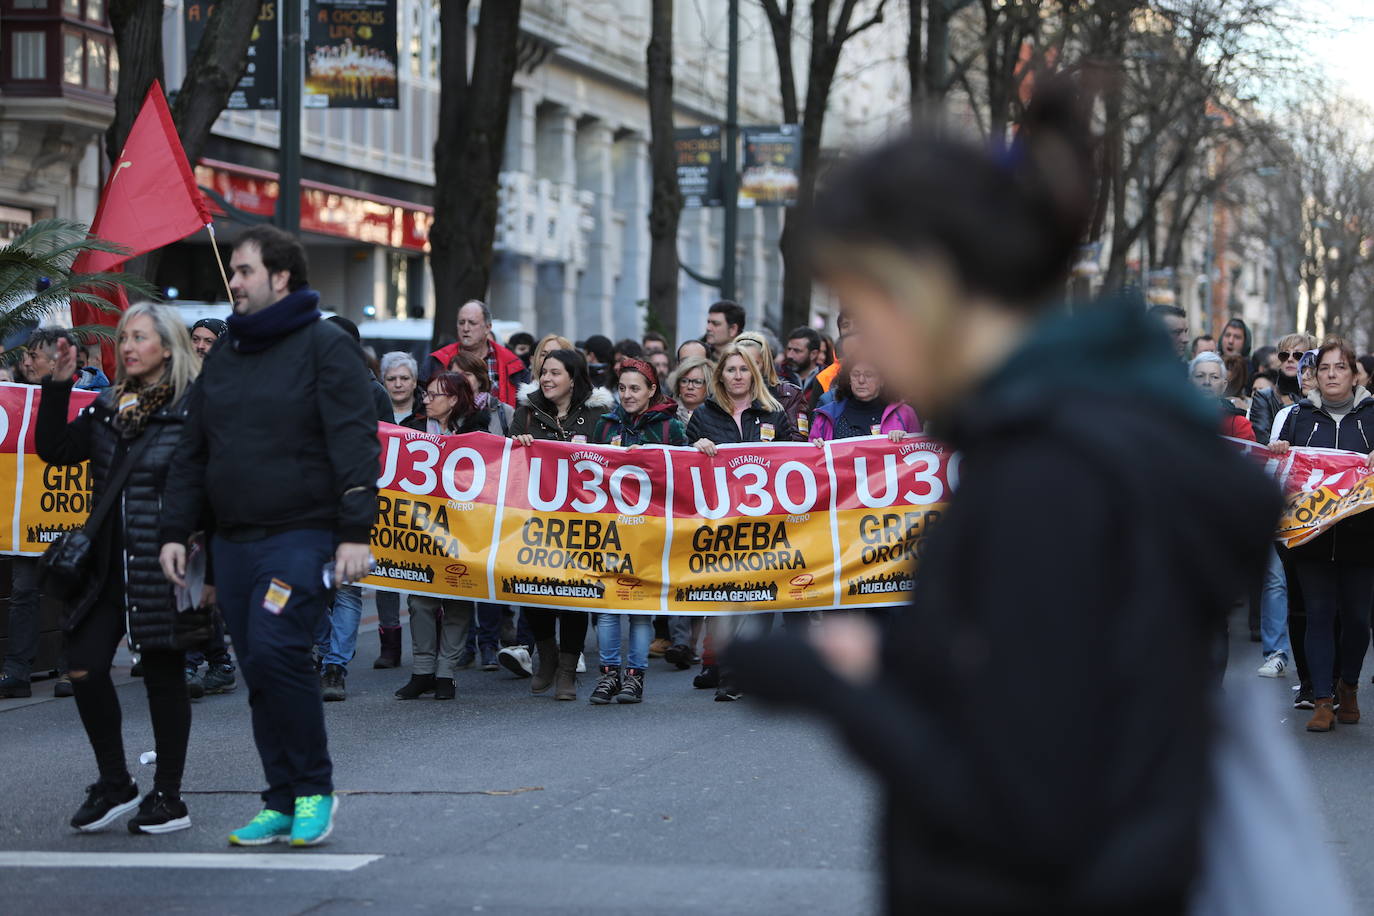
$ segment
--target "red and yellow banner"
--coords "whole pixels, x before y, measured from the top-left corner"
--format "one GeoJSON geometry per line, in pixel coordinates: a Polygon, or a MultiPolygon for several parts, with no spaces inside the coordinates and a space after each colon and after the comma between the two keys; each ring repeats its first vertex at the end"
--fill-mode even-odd
{"type": "MultiPolygon", "coordinates": [[[[959,456],[932,439],[917,437],[894,443],[880,436],[814,445],[783,443],[722,446],[712,459],[692,449],[652,446],[633,448],[539,441],[528,448],[486,433],[441,437],[381,423],[378,514],[371,540],[378,568],[362,584],[379,589],[529,606],[700,615],[904,605],[928,536],[938,528],[959,477],[959,456]]],[[[0,384],[0,490],[13,495],[9,517],[0,520],[0,553],[35,555],[88,514],[90,481],[85,467],[47,466],[33,451],[33,430],[41,391],[31,386],[0,384]]],[[[1280,458],[1254,443],[1236,443],[1285,486],[1289,501],[1275,537],[1292,547],[1311,539],[1342,519],[1374,506],[1374,479],[1362,454],[1297,448],[1280,458]]],[[[94,396],[86,392],[73,393],[72,416],[94,396]]]]}

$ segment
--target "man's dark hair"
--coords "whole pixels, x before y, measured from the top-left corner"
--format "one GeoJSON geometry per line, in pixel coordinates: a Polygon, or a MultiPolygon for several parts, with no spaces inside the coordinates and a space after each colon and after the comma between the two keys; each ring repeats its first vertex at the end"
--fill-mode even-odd
{"type": "Polygon", "coordinates": [[[614,353],[618,353],[621,357],[642,358],[644,354],[643,348],[640,343],[632,339],[627,338],[617,342],[614,346],[614,353]]]}
{"type": "Polygon", "coordinates": [[[530,333],[521,331],[512,334],[505,344],[509,348],[513,348],[522,344],[533,348],[536,342],[534,337],[530,333]]]}
{"type": "Polygon", "coordinates": [[[655,341],[664,344],[665,351],[667,346],[667,341],[663,335],[654,331],[646,331],[642,336],[641,340],[642,344],[646,345],[651,341],[655,341]]]}
{"type": "Polygon", "coordinates": [[[801,326],[794,329],[788,335],[787,340],[800,339],[806,340],[810,351],[816,351],[820,349],[820,335],[815,329],[805,326],[801,326]]]}
{"type": "Polygon", "coordinates": [[[708,309],[708,313],[721,313],[728,327],[734,325],[738,333],[744,331],[746,324],[746,314],[744,308],[735,302],[728,300],[721,300],[712,304],[708,309]]]}
{"type": "Polygon", "coordinates": [[[842,333],[844,326],[852,321],[852,315],[845,309],[841,308],[836,316],[836,326],[837,334],[842,333]]]}
{"type": "Polygon", "coordinates": [[[79,343],[71,333],[66,328],[39,328],[32,332],[25,347],[31,349],[55,347],[59,340],[66,340],[72,347],[80,347],[79,343]]]}
{"type": "Polygon", "coordinates": [[[1190,347],[1190,351],[1193,355],[1197,355],[1199,343],[1206,341],[1215,344],[1216,340],[1209,334],[1205,334],[1193,338],[1190,347]]]}
{"type": "Polygon", "coordinates": [[[335,315],[329,317],[327,320],[337,325],[347,332],[356,342],[361,343],[360,331],[354,322],[342,316],[335,315]]]}
{"type": "Polygon", "coordinates": [[[578,342],[576,345],[579,349],[587,351],[594,355],[599,363],[605,364],[611,361],[614,350],[613,345],[609,338],[603,335],[598,334],[589,336],[585,341],[578,342]]]}
{"type": "Polygon", "coordinates": [[[1185,311],[1178,307],[1170,305],[1154,305],[1148,310],[1148,314],[1152,317],[1161,321],[1167,317],[1187,319],[1187,315],[1185,311]]]}
{"type": "Polygon", "coordinates": [[[251,243],[257,247],[262,263],[269,273],[289,272],[288,290],[294,292],[308,285],[307,261],[303,247],[297,238],[274,226],[259,225],[246,230],[238,236],[234,244],[235,249],[251,243]]]}

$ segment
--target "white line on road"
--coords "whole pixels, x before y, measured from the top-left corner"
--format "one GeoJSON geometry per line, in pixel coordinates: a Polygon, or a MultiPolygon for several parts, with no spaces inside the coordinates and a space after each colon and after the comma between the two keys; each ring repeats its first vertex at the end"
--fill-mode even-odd
{"type": "Polygon", "coordinates": [[[163,853],[0,851],[0,868],[133,868],[283,870],[302,871],[354,871],[380,859],[381,855],[270,853],[163,853]]]}

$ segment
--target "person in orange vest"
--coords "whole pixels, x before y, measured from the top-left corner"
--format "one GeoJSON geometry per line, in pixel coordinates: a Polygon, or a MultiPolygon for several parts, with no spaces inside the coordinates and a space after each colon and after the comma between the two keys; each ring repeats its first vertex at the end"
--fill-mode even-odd
{"type": "Polygon", "coordinates": [[[515,407],[520,386],[529,382],[531,378],[529,370],[521,358],[492,339],[492,313],[486,304],[478,300],[469,300],[459,310],[457,320],[457,341],[432,353],[426,362],[424,380],[447,370],[449,363],[460,348],[483,358],[486,362],[493,390],[500,401],[515,407]]]}

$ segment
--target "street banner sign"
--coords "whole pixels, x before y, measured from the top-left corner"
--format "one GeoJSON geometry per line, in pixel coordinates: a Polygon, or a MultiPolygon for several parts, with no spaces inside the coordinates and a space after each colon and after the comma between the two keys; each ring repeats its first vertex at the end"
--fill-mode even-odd
{"type": "Polygon", "coordinates": [[[305,50],[305,81],[302,104],[308,108],[370,108],[397,109],[399,104],[398,67],[397,0],[313,0],[309,4],[309,23],[305,50]]]}
{"type": "Polygon", "coordinates": [[[797,200],[800,168],[800,131],[797,125],[741,127],[743,147],[738,203],[741,208],[764,206],[794,206],[797,200]]]}
{"type": "MultiPolygon", "coordinates": [[[[246,55],[247,61],[243,75],[232,91],[226,106],[227,110],[276,110],[278,106],[280,59],[279,24],[276,0],[263,0],[246,55]]],[[[198,47],[214,9],[214,3],[209,0],[186,0],[183,16],[188,67],[198,47]]]]}

